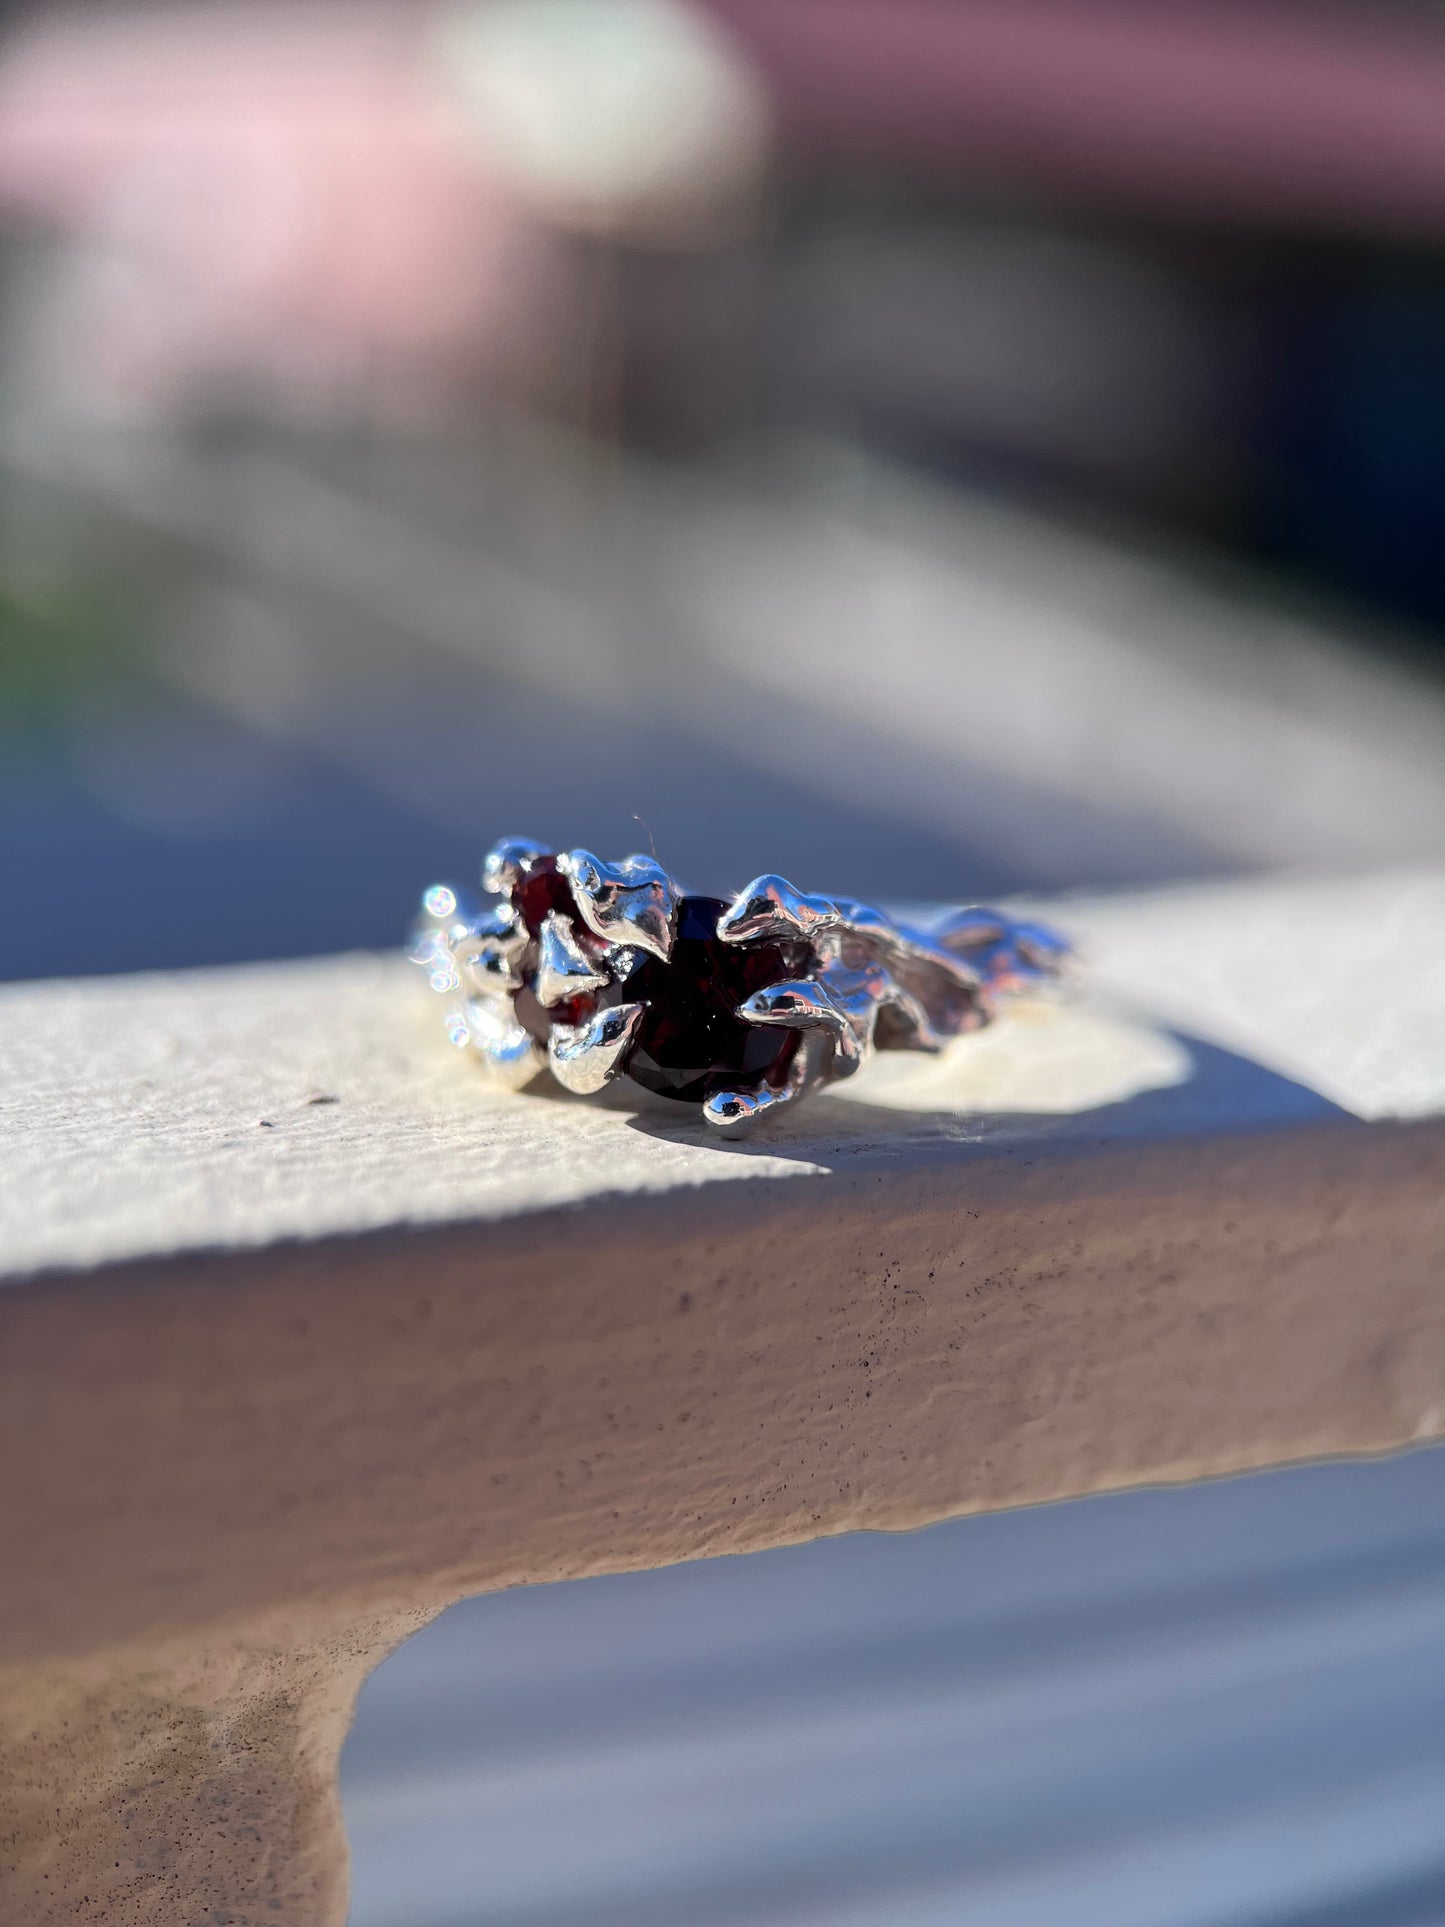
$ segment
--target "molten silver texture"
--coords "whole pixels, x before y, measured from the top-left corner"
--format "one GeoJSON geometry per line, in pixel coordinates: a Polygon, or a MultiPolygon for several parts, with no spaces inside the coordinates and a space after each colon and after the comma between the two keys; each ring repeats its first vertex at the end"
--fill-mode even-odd
{"type": "Polygon", "coordinates": [[[448,1034],[511,1090],[548,1074],[570,1092],[589,1096],[629,1074],[655,1092],[691,1103],[721,1134],[737,1135],[828,1082],[855,1074],[877,1049],[941,1050],[952,1038],[994,1022],[1010,998],[1056,979],[1068,955],[1068,944],[1046,928],[983,908],[960,909],[916,927],[861,902],[803,894],[778,875],[761,875],[726,903],[687,896],[652,857],[632,856],[610,865],[583,849],[558,854],[528,839],[505,839],[487,855],[481,879],[495,901],[470,911],[448,885],[427,890],[411,953],[445,1003],[448,1034]],[[760,1033],[780,1032],[775,1050],[760,1033]]]}

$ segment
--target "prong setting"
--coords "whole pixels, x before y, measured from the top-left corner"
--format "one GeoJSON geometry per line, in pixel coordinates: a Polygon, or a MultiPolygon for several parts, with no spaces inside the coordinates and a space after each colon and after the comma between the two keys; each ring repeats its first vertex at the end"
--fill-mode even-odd
{"type": "Polygon", "coordinates": [[[570,919],[560,912],[551,912],[543,924],[538,941],[539,954],[536,970],[535,994],[539,1003],[550,1008],[606,986],[611,980],[607,972],[598,969],[578,942],[570,919]]]}
{"type": "Polygon", "coordinates": [[[838,908],[831,900],[798,892],[786,879],[774,874],[761,875],[739,892],[717,927],[721,941],[739,944],[770,937],[791,936],[806,940],[838,920],[838,908]]]}
{"type": "Polygon", "coordinates": [[[570,879],[580,916],[595,935],[610,945],[635,945],[666,962],[673,943],[679,893],[664,869],[651,857],[633,855],[614,866],[580,848],[559,857],[558,868],[570,879]]]}
{"type": "Polygon", "coordinates": [[[522,1089],[546,1066],[559,1085],[577,1095],[593,1095],[618,1078],[630,1078],[658,1095],[696,1105],[706,1125],[723,1136],[738,1136],[822,1085],[854,1075],[877,1049],[941,1050],[951,1038],[993,1022],[1010,998],[1060,974],[1068,948],[1053,932],[988,909],[959,910],[922,929],[852,899],[807,895],[773,872],[760,875],[729,902],[684,895],[654,858],[634,855],[612,865],[582,848],[556,855],[539,843],[513,837],[493,846],[482,873],[497,902],[469,913],[448,885],[430,887],[412,956],[448,1001],[447,1029],[454,1043],[471,1050],[506,1089],[522,1089]]]}
{"type": "Polygon", "coordinates": [[[493,996],[509,993],[521,987],[521,969],[528,942],[527,933],[509,904],[501,904],[482,911],[465,925],[465,934],[451,943],[452,954],[462,982],[478,994],[493,996]]]}
{"type": "Polygon", "coordinates": [[[520,1090],[533,1080],[543,1068],[545,1060],[534,1039],[516,1021],[510,999],[505,997],[470,998],[463,1007],[462,1013],[473,1048],[486,1064],[495,1081],[510,1090],[520,1090]]]}
{"type": "Polygon", "coordinates": [[[833,959],[822,964],[814,976],[806,980],[786,981],[757,992],[739,1012],[753,1022],[824,1032],[833,1046],[832,1077],[853,1074],[872,1050],[879,1009],[895,994],[895,988],[883,967],[873,964],[856,970],[833,959]]]}
{"type": "Polygon", "coordinates": [[[582,1026],[553,1025],[549,1045],[549,1061],[554,1077],[567,1089],[577,1095],[594,1095],[616,1076],[646,1008],[641,1002],[613,1006],[600,1012],[582,1026]]]}
{"type": "Polygon", "coordinates": [[[738,1138],[748,1135],[761,1119],[796,1101],[807,1089],[811,1081],[808,1049],[800,1048],[795,1053],[783,1078],[778,1083],[758,1082],[748,1087],[717,1091],[702,1104],[704,1121],[724,1138],[738,1138]]]}
{"type": "Polygon", "coordinates": [[[482,870],[482,886],[489,894],[508,896],[515,889],[523,874],[538,858],[552,854],[547,846],[527,838],[503,838],[493,845],[484,859],[482,870]]]}

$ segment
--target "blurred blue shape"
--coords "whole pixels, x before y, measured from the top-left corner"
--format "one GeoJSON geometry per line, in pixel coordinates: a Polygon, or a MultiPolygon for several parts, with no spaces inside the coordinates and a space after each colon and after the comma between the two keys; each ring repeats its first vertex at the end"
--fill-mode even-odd
{"type": "Polygon", "coordinates": [[[700,887],[728,891],[774,863],[823,888],[859,887],[881,873],[901,895],[973,898],[1036,881],[957,834],[898,828],[868,807],[822,798],[784,774],[752,773],[741,789],[727,760],[680,729],[655,738],[644,757],[620,760],[587,711],[534,691],[478,684],[459,723],[444,689],[387,712],[386,761],[373,754],[354,722],[329,753],[310,744],[264,739],[212,712],[195,712],[172,696],[131,757],[155,794],[144,812],[96,789],[56,748],[0,763],[0,872],[6,879],[8,916],[0,924],[0,979],[208,965],[402,944],[421,891],[439,874],[472,881],[496,836],[523,829],[563,848],[585,842],[616,856],[657,842],[674,871],[700,887]],[[248,794],[228,813],[214,807],[215,776],[228,759],[246,766],[248,794]],[[429,808],[424,780],[405,794],[387,780],[387,767],[407,762],[422,771],[438,764],[429,808]]]}
{"type": "Polygon", "coordinates": [[[1445,1451],[1374,1463],[1320,1466],[1189,1488],[1136,1492],[957,1522],[908,1536],[856,1535],[762,1555],[492,1596],[456,1608],[386,1663],[365,1690],[342,1772],[355,1858],[353,1927],[677,1927],[1029,1927],[1049,1921],[1103,1927],[1304,1927],[1419,1927],[1445,1919],[1445,1451]]]}

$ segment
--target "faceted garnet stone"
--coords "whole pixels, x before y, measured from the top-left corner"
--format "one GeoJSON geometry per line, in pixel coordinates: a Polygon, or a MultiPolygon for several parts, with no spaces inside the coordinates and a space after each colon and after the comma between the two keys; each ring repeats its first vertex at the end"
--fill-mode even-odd
{"type": "Polygon", "coordinates": [[[596,1007],[595,998],[583,995],[560,1006],[543,1007],[532,988],[538,957],[537,939],[548,916],[555,911],[567,916],[584,947],[592,941],[578,913],[569,881],[560,871],[555,857],[548,855],[531,860],[513,892],[513,902],[532,940],[523,960],[524,985],[514,996],[514,1009],[519,1022],[537,1042],[546,1047],[553,1021],[574,1025],[587,1021],[596,1007]]]}
{"type": "MultiPolygon", "coordinates": [[[[634,1080],[660,1096],[700,1104],[715,1091],[783,1075],[796,1048],[797,1034],[785,1028],[746,1024],[735,1017],[735,1009],[759,988],[803,974],[811,961],[807,946],[799,943],[730,945],[718,941],[715,927],[727,905],[707,897],[684,897],[679,904],[676,940],[667,963],[638,951],[639,963],[625,979],[548,1011],[538,1002],[530,985],[517,993],[514,1006],[520,1023],[544,1045],[554,1020],[579,1025],[601,1008],[640,1001],[646,1004],[625,1069],[634,1080]]],[[[534,940],[550,911],[566,913],[585,949],[594,943],[577,911],[569,883],[550,856],[531,863],[514,893],[514,902],[534,940]]],[[[529,979],[537,957],[533,944],[523,965],[529,979]]]]}
{"type": "Polygon", "coordinates": [[[555,857],[549,855],[535,858],[528,864],[513,894],[513,901],[530,935],[536,938],[549,913],[557,910],[576,919],[576,911],[569,880],[559,871],[555,857]]]}
{"type": "Polygon", "coordinates": [[[684,897],[679,906],[677,934],[668,963],[646,956],[626,980],[601,996],[599,1003],[646,1001],[626,1070],[636,1082],[664,1097],[700,1104],[715,1091],[753,1082],[762,1077],[780,1078],[796,1046],[796,1033],[784,1028],[747,1024],[734,1015],[736,1007],[757,990],[800,974],[808,964],[807,947],[796,944],[729,945],[718,940],[715,927],[727,904],[709,897],[684,897]]]}

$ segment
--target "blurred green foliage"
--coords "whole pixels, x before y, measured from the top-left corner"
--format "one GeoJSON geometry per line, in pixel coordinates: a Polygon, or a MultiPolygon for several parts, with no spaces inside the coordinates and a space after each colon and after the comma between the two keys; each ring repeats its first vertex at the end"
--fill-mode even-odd
{"type": "Polygon", "coordinates": [[[12,731],[42,731],[82,702],[115,685],[134,683],[143,671],[140,612],[133,586],[97,578],[36,577],[0,571],[0,726],[12,731]]]}

